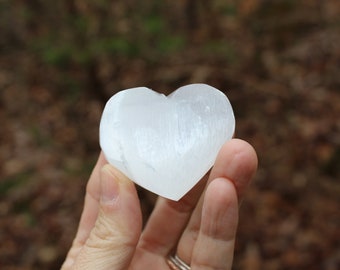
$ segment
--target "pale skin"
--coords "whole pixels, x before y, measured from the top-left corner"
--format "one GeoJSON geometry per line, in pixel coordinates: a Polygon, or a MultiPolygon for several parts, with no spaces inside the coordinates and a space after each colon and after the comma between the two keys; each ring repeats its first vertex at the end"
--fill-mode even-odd
{"type": "Polygon", "coordinates": [[[139,269],[148,269],[153,270],[170,269],[166,261],[167,255],[175,253],[194,270],[230,270],[232,265],[240,202],[244,195],[245,191],[257,169],[257,157],[253,148],[247,142],[237,139],[232,139],[223,146],[209,175],[205,176],[190,192],[177,202],[159,197],[152,213],[142,231],[142,217],[140,204],[134,184],[121,173],[107,163],[101,153],[87,185],[84,207],[76,236],[62,268],[63,270],[78,269],[112,270],[139,269]]]}

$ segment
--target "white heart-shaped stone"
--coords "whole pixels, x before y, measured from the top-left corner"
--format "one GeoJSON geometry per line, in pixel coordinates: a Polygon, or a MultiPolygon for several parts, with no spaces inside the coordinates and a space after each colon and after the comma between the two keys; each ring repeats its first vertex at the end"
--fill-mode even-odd
{"type": "Polygon", "coordinates": [[[118,169],[137,184],[161,196],[174,200],[178,200],[186,194],[206,173],[213,165],[219,150],[223,144],[233,136],[235,125],[235,119],[230,102],[222,92],[206,84],[192,84],[180,88],[168,96],[163,95],[144,87],[132,88],[119,92],[110,98],[105,107],[102,116],[100,126],[100,144],[105,156],[109,163],[118,169]]]}

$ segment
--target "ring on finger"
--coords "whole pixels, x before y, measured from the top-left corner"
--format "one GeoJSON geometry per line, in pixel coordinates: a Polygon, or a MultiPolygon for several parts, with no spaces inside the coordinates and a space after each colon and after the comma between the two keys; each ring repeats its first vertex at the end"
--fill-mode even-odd
{"type": "Polygon", "coordinates": [[[171,269],[172,270],[190,270],[191,268],[191,267],[187,265],[184,261],[179,258],[177,254],[173,255],[169,255],[167,259],[167,262],[171,269]]]}

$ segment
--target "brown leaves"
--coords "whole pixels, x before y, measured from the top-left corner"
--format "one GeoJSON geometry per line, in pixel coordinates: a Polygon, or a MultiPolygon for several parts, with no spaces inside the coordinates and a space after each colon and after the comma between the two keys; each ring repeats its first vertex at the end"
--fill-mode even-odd
{"type": "MultiPolygon", "coordinates": [[[[242,205],[234,269],[309,269],[339,269],[339,197],[340,127],[339,26],[337,22],[340,5],[338,0],[320,1],[266,1],[262,0],[218,1],[142,2],[131,0],[123,2],[102,1],[98,2],[80,0],[73,3],[63,1],[47,3],[18,1],[0,11],[0,27],[2,34],[0,57],[0,260],[0,269],[58,269],[72,241],[82,207],[85,184],[99,152],[98,139],[98,128],[103,102],[116,91],[130,87],[145,86],[167,93],[185,84],[197,82],[208,83],[226,92],[232,101],[237,121],[235,134],[253,144],[259,155],[259,171],[242,205]],[[194,4],[194,10],[187,10],[194,4]]],[[[145,220],[151,210],[155,197],[139,189],[145,220]]]]}

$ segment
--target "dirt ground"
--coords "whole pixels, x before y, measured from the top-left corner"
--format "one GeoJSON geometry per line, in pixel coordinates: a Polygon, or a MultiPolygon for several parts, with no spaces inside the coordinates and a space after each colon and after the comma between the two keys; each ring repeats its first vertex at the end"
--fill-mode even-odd
{"type": "MultiPolygon", "coordinates": [[[[269,1],[263,0],[225,1],[179,1],[175,4],[170,1],[146,4],[140,17],[133,16],[138,6],[135,1],[118,1],[103,7],[96,6],[90,1],[65,1],[49,6],[39,1],[17,1],[0,1],[0,262],[0,269],[59,269],[74,237],[81,211],[86,183],[99,152],[98,130],[101,113],[106,100],[117,91],[131,87],[146,86],[163,93],[168,93],[187,83],[204,82],[226,92],[233,106],[236,118],[236,136],[250,142],[256,149],[259,159],[259,170],[242,203],[234,266],[235,270],[317,269],[332,270],[340,269],[340,186],[339,182],[340,172],[340,91],[340,4],[338,0],[320,1],[269,1]],[[99,37],[111,34],[113,39],[97,49],[99,37]],[[111,18],[116,24],[115,31],[100,26],[107,26],[111,18]],[[83,25],[81,20],[73,22],[74,16],[90,19],[83,25]]],[[[151,211],[155,196],[139,188],[145,220],[151,211]]]]}

